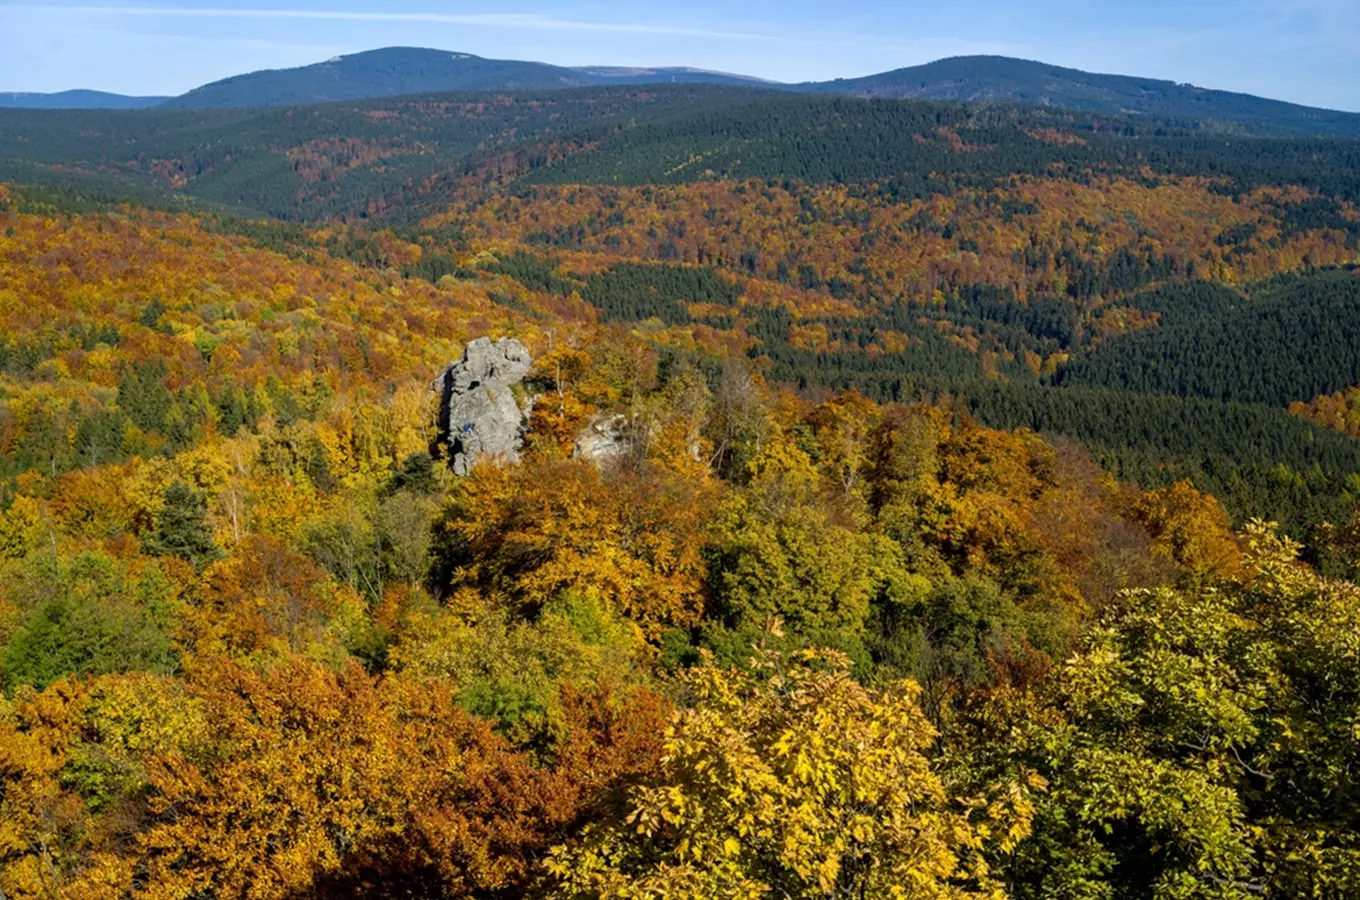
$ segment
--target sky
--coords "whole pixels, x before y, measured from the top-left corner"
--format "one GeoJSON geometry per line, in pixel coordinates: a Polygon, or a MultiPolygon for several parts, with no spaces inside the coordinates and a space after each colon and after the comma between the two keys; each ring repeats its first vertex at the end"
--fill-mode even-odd
{"type": "Polygon", "coordinates": [[[859,76],[963,54],[1002,54],[1102,72],[1162,78],[1331,108],[1360,111],[1360,0],[816,0],[688,0],[684,3],[608,0],[288,0],[279,4],[255,0],[85,0],[81,2],[0,0],[0,90],[47,92],[81,87],[141,95],[178,94],[199,85],[242,72],[310,64],[338,55],[386,46],[432,47],[496,58],[528,59],[562,65],[685,65],[793,82],[859,76]]]}

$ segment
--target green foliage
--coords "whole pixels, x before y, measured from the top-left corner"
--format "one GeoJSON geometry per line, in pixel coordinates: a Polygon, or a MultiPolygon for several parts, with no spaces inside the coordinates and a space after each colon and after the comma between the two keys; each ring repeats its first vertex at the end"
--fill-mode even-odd
{"type": "Polygon", "coordinates": [[[887,182],[902,199],[946,192],[959,185],[986,183],[1015,174],[1046,175],[1058,165],[1073,173],[1099,167],[1107,171],[1226,177],[1241,191],[1268,183],[1296,183],[1352,199],[1358,188],[1353,168],[1360,150],[1351,140],[1229,137],[1126,118],[1006,106],[971,106],[934,102],[737,94],[726,103],[710,103],[617,132],[591,148],[531,174],[527,180],[538,183],[630,184],[680,183],[712,178],[770,178],[843,183],[887,182]],[[1079,132],[1085,143],[1054,146],[1030,134],[1054,126],[1079,132]],[[938,136],[940,128],[954,130],[972,149],[962,154],[938,136]]]}
{"type": "Polygon", "coordinates": [[[1131,391],[1262,403],[1278,407],[1346,388],[1360,380],[1360,278],[1348,272],[1328,272],[1262,288],[1249,301],[1227,308],[1211,303],[1200,310],[1178,309],[1173,326],[1116,336],[1068,366],[1061,375],[1062,384],[1113,387],[1131,391]]]}
{"type": "Polygon", "coordinates": [[[143,327],[153,330],[158,329],[161,325],[161,319],[168,309],[159,298],[151,298],[138,316],[138,321],[143,327]]]}
{"type": "Polygon", "coordinates": [[[720,514],[716,526],[715,561],[711,569],[722,617],[736,625],[759,625],[773,618],[783,619],[794,632],[843,630],[853,633],[861,630],[872,600],[882,591],[893,591],[893,561],[891,549],[874,536],[838,525],[823,511],[803,504],[769,517],[746,501],[737,500],[720,514]]]}
{"type": "Polygon", "coordinates": [[[1043,699],[999,692],[984,715],[985,728],[966,742],[970,764],[1031,767],[1048,781],[1048,791],[1036,799],[1035,834],[1007,864],[1016,898],[1055,896],[1127,898],[1166,897],[1246,898],[1259,888],[1250,880],[1254,864],[1245,805],[1238,791],[1243,768],[1232,758],[1256,737],[1251,717],[1264,698],[1252,668],[1241,669],[1224,659],[1241,627],[1220,599],[1209,592],[1195,602],[1169,591],[1131,593],[1088,640],[1085,648],[1048,681],[1043,699]],[[986,745],[998,735],[986,728],[1002,729],[1008,748],[997,756],[986,745]]]}
{"type": "Polygon", "coordinates": [[[95,675],[127,671],[174,672],[179,662],[169,636],[170,614],[163,586],[153,569],[133,578],[111,557],[90,553],[60,563],[49,558],[32,558],[10,590],[24,599],[22,621],[0,657],[6,691],[26,684],[40,689],[64,675],[95,675]]]}
{"type": "Polygon", "coordinates": [[[1235,311],[1244,304],[1245,298],[1241,292],[1223,284],[1206,281],[1188,281],[1170,284],[1129,297],[1122,304],[1147,312],[1158,314],[1158,324],[1164,327],[1182,324],[1204,326],[1211,322],[1216,322],[1235,311]]]}
{"type": "Polygon", "coordinates": [[[430,567],[430,553],[433,541],[431,531],[435,513],[435,504],[431,499],[411,491],[400,491],[381,502],[374,518],[381,547],[385,572],[390,580],[418,584],[423,583],[430,567]]]}
{"type": "Polygon", "coordinates": [[[383,210],[400,209],[400,217],[420,218],[416,204],[424,195],[413,186],[428,179],[455,178],[476,169],[475,153],[513,150],[526,169],[547,161],[538,141],[550,132],[554,140],[585,141],[640,117],[666,114],[670,109],[724,94],[723,90],[677,86],[645,89],[601,88],[582,93],[561,91],[519,95],[507,105],[487,94],[358,101],[316,106],[302,116],[287,108],[110,111],[102,110],[61,111],[0,110],[0,134],[16,142],[0,159],[0,179],[47,186],[29,190],[37,196],[76,197],[74,209],[129,199],[167,208],[187,201],[218,210],[291,219],[368,215],[370,203],[383,210]],[[285,151],[309,146],[326,177],[307,182],[285,151]],[[143,164],[146,159],[161,160],[188,183],[177,190],[143,164]],[[380,152],[350,168],[354,148],[350,141],[380,152]],[[447,116],[428,116],[431,102],[446,104],[447,116]],[[72,142],[69,135],[83,131],[91,143],[72,142]],[[105,164],[120,167],[110,175],[105,164]]]}
{"type": "Polygon", "coordinates": [[[720,617],[731,626],[759,628],[774,620],[783,621],[794,634],[843,632],[853,636],[861,630],[872,600],[883,595],[895,600],[912,589],[898,559],[895,545],[885,537],[857,529],[848,514],[838,522],[833,510],[816,495],[816,473],[808,456],[796,447],[776,442],[750,464],[753,478],[749,487],[731,499],[716,516],[709,577],[720,617]]]}
{"type": "Polygon", "coordinates": [[[685,303],[711,303],[727,306],[735,305],[739,292],[735,284],[722,278],[710,267],[692,267],[634,264],[618,264],[606,272],[588,277],[581,293],[583,299],[600,310],[604,321],[638,321],[655,317],[668,324],[683,325],[691,321],[685,303]]]}
{"type": "MultiPolygon", "coordinates": [[[[154,360],[145,362],[138,362],[124,369],[120,376],[118,390],[118,406],[136,426],[148,432],[161,433],[165,430],[167,418],[175,401],[173,395],[164,382],[167,370],[163,360],[154,360]]],[[[162,312],[156,315],[155,321],[159,323],[162,312]]]]}
{"type": "Polygon", "coordinates": [[[1201,489],[1221,498],[1237,521],[1268,515],[1286,524],[1290,533],[1306,537],[1319,522],[1347,515],[1349,473],[1360,472],[1360,444],[1269,407],[1112,390],[1071,387],[1051,388],[976,382],[964,388],[968,411],[993,428],[1029,428],[1041,433],[1071,435],[1092,449],[1093,454],[1119,478],[1157,488],[1188,477],[1201,489]]]}
{"type": "Polygon", "coordinates": [[[299,529],[297,543],[300,550],[328,572],[338,581],[373,599],[380,595],[382,584],[382,565],[381,550],[373,523],[359,508],[347,507],[332,515],[309,522],[299,529]]]}
{"type": "Polygon", "coordinates": [[[1254,575],[1238,584],[1137,591],[1123,594],[1086,638],[1083,648],[1059,669],[1028,686],[1023,679],[977,695],[947,738],[958,777],[990,779],[1021,765],[1044,776],[1049,789],[1036,799],[1034,836],[1001,864],[1017,899],[1059,896],[1115,898],[1178,897],[1248,898],[1266,893],[1293,896],[1344,896],[1355,890],[1354,785],[1333,780],[1356,756],[1354,726],[1360,694],[1354,585],[1323,580],[1294,562],[1298,548],[1257,523],[1246,531],[1254,575]]]}
{"type": "Polygon", "coordinates": [[[155,530],[146,537],[145,548],[155,555],[180,557],[200,567],[220,557],[221,553],[214,540],[211,528],[206,519],[206,504],[204,498],[184,482],[175,482],[164,490],[162,509],[157,513],[155,530]]]}
{"type": "Polygon", "coordinates": [[[561,294],[568,293],[576,287],[576,283],[557,275],[558,261],[550,257],[542,257],[526,251],[517,251],[499,258],[496,263],[486,266],[487,271],[508,275],[531,290],[561,294]]]}
{"type": "Polygon", "coordinates": [[[879,676],[912,677],[926,688],[928,701],[937,700],[947,689],[982,685],[992,678],[991,660],[1027,643],[1033,636],[1026,632],[1027,620],[1014,601],[994,581],[971,572],[963,577],[943,576],[923,581],[929,586],[924,596],[915,602],[884,603],[876,605],[869,623],[867,643],[879,676]]]}
{"type": "Polygon", "coordinates": [[[567,593],[546,605],[536,621],[517,621],[508,611],[485,603],[461,613],[444,609],[414,621],[401,642],[390,651],[394,669],[423,677],[437,676],[453,682],[460,703],[473,712],[497,722],[501,732],[520,742],[542,741],[560,715],[560,689],[565,685],[608,684],[618,686],[637,681],[641,674],[638,638],[632,627],[598,600],[580,593],[567,593]]]}
{"type": "Polygon", "coordinates": [[[102,346],[115,348],[121,343],[122,333],[117,325],[88,323],[59,328],[48,327],[36,332],[7,339],[0,338],[0,372],[27,378],[34,377],[39,364],[69,350],[76,349],[90,351],[102,346]]]}
{"type": "Polygon", "coordinates": [[[406,458],[403,462],[400,470],[393,474],[392,491],[407,490],[426,495],[432,494],[438,489],[438,481],[435,471],[435,461],[429,453],[421,451],[406,458]]]}

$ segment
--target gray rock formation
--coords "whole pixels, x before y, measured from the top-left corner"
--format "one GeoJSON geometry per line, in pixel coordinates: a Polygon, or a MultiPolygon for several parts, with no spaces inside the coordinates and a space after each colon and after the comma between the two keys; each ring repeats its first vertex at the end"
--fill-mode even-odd
{"type": "Polygon", "coordinates": [[[577,436],[574,448],[574,456],[587,459],[598,464],[615,460],[627,454],[631,449],[632,443],[626,431],[627,418],[622,415],[596,417],[577,436]]]}
{"type": "Polygon", "coordinates": [[[434,385],[440,393],[439,441],[448,447],[449,462],[455,474],[466,475],[477,460],[488,456],[518,462],[529,408],[521,408],[511,388],[522,381],[533,363],[529,351],[517,340],[508,337],[494,342],[484,337],[473,340],[466,346],[462,360],[449,366],[434,385]]]}

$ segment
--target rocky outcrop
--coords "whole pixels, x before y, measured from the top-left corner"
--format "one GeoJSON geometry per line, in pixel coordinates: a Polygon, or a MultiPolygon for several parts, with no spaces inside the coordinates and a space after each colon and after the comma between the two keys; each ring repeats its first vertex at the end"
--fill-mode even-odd
{"type": "Polygon", "coordinates": [[[494,342],[484,337],[469,342],[460,361],[449,366],[435,383],[435,389],[440,392],[439,443],[447,449],[449,463],[455,474],[465,476],[479,459],[490,457],[518,462],[522,447],[528,409],[527,402],[522,408],[512,387],[521,383],[533,363],[526,347],[516,339],[506,338],[494,342]]]}
{"type": "Polygon", "coordinates": [[[615,460],[627,454],[630,450],[632,445],[626,429],[627,419],[623,414],[599,417],[591,421],[588,426],[577,435],[574,448],[574,457],[587,459],[598,464],[615,460]]]}

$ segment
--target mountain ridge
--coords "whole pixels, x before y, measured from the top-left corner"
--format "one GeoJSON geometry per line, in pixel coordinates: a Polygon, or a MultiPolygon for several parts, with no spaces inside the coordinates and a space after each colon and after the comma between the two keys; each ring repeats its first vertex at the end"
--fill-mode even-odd
{"type": "Polygon", "coordinates": [[[673,83],[753,88],[792,93],[839,95],[863,98],[996,102],[1134,116],[1175,125],[1197,124],[1215,130],[1360,138],[1360,113],[1320,108],[1162,79],[1088,72],[1036,61],[999,56],[959,56],[861,77],[789,84],[738,74],[688,67],[585,66],[567,67],[532,61],[492,59],[456,51],[403,47],[389,47],[338,56],[311,65],[244,73],[204,85],[172,98],[138,98],[93,91],[71,91],[49,95],[0,93],[0,107],[120,109],[222,109],[288,106],[449,92],[528,91],[673,83]]]}
{"type": "Polygon", "coordinates": [[[0,92],[0,108],[31,109],[142,109],[156,106],[171,98],[163,96],[134,96],[87,89],[75,89],[57,92],[0,92]]]}
{"type": "Polygon", "coordinates": [[[307,66],[247,73],[204,85],[163,103],[164,108],[236,108],[379,98],[412,94],[488,90],[534,90],[674,82],[750,86],[769,84],[750,77],[683,67],[640,68],[602,66],[566,67],[531,61],[491,59],[456,51],[393,47],[345,55],[307,66]]]}
{"type": "Polygon", "coordinates": [[[959,56],[858,78],[796,84],[788,89],[812,93],[827,93],[872,98],[950,100],[966,102],[997,101],[1099,112],[1201,121],[1218,121],[1250,127],[1279,128],[1309,133],[1360,136],[1360,113],[1318,108],[1247,94],[1146,77],[1089,72],[1036,61],[1000,56],[959,56]]]}

